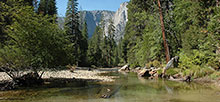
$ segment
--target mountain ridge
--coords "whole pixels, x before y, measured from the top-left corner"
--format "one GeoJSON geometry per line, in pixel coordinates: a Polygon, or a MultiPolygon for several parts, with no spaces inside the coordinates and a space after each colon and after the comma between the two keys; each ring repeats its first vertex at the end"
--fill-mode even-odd
{"type": "MultiPolygon", "coordinates": [[[[88,36],[90,38],[91,38],[95,30],[96,26],[98,26],[99,25],[102,18],[103,16],[104,26],[105,26],[104,30],[106,35],[108,35],[108,27],[110,23],[109,21],[112,20],[115,27],[115,39],[117,43],[122,37],[123,39],[124,34],[124,30],[126,25],[127,20],[128,22],[127,15],[127,8],[128,2],[125,2],[121,4],[119,9],[117,11],[101,10],[94,10],[90,11],[84,10],[79,12],[80,19],[87,22],[88,36]]],[[[58,17],[58,24],[63,30],[64,22],[64,18],[66,17],[58,17]]]]}

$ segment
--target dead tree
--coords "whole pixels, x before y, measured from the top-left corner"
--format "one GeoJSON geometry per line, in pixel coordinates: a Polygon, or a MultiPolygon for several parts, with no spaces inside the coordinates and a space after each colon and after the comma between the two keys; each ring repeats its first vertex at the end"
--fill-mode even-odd
{"type": "Polygon", "coordinates": [[[158,4],[160,16],[161,27],[163,36],[164,50],[165,48],[166,62],[168,63],[170,59],[169,48],[166,40],[165,29],[163,17],[163,14],[161,6],[160,0],[158,0],[158,4]]]}
{"type": "Polygon", "coordinates": [[[167,64],[166,67],[163,68],[163,72],[162,73],[164,77],[165,74],[167,69],[168,69],[173,65],[174,61],[177,61],[179,57],[177,56],[173,57],[167,64]]]}

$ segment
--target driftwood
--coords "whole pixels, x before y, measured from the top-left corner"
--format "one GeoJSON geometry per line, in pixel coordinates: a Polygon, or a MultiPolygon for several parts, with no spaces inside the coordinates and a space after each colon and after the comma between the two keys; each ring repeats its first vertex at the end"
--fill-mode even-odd
{"type": "Polygon", "coordinates": [[[42,84],[43,82],[43,81],[41,77],[43,73],[42,73],[40,77],[37,72],[31,72],[29,73],[22,75],[24,76],[16,77],[12,77],[13,80],[11,81],[5,82],[5,86],[4,84],[2,88],[1,86],[1,90],[10,90],[15,89],[15,88],[20,86],[21,87],[28,87],[42,84]]]}
{"type": "Polygon", "coordinates": [[[187,82],[191,82],[191,76],[187,76],[183,78],[176,79],[171,76],[169,80],[172,81],[178,81],[187,82]]]}
{"type": "Polygon", "coordinates": [[[119,86],[112,90],[111,89],[107,89],[107,92],[100,97],[106,99],[110,98],[118,92],[122,86],[121,84],[120,86],[119,86]]]}
{"type": "Polygon", "coordinates": [[[174,57],[167,63],[166,67],[163,68],[163,72],[162,73],[164,77],[165,74],[167,69],[169,69],[173,64],[175,59],[177,61],[179,57],[177,56],[176,56],[174,57]]]}
{"type": "Polygon", "coordinates": [[[20,86],[30,86],[39,85],[43,83],[43,81],[40,76],[39,76],[37,72],[30,72],[32,73],[28,73],[22,76],[15,79],[17,83],[15,84],[18,84],[20,86]]]}
{"type": "Polygon", "coordinates": [[[120,71],[118,72],[126,71],[130,71],[129,65],[125,65],[117,71],[120,71]]]}

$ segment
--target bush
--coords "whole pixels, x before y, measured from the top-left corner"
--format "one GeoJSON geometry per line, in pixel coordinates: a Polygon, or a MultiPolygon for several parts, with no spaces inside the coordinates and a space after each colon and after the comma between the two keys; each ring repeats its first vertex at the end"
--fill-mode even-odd
{"type": "Polygon", "coordinates": [[[218,71],[215,72],[210,75],[210,78],[215,80],[216,79],[220,78],[220,72],[216,72],[218,71]]]}
{"type": "Polygon", "coordinates": [[[151,61],[145,65],[147,66],[145,67],[149,68],[153,67],[157,68],[161,67],[161,63],[157,60],[153,60],[155,61],[151,61]]]}
{"type": "Polygon", "coordinates": [[[220,67],[220,63],[218,59],[217,58],[214,58],[210,59],[207,65],[215,69],[215,70],[219,70],[220,67]]]}
{"type": "Polygon", "coordinates": [[[180,69],[176,68],[169,68],[166,72],[167,75],[171,75],[172,76],[176,74],[180,73],[180,69]]]}
{"type": "Polygon", "coordinates": [[[1,49],[0,50],[0,66],[7,66],[11,68],[54,68],[58,66],[64,66],[72,63],[71,59],[73,59],[71,49],[68,44],[70,43],[67,39],[67,38],[63,32],[58,26],[55,22],[55,17],[53,18],[46,16],[36,14],[33,10],[32,7],[27,6],[23,6],[23,4],[18,4],[19,6],[8,8],[14,12],[7,12],[14,16],[13,21],[13,23],[9,26],[7,28],[8,39],[6,45],[1,49]],[[9,66],[6,64],[10,63],[11,65],[9,66]]]}
{"type": "Polygon", "coordinates": [[[185,69],[183,72],[184,77],[185,76],[190,75],[194,78],[204,77],[208,75],[210,75],[215,72],[215,71],[210,68],[206,67],[204,68],[199,66],[195,66],[189,69],[185,69]]]}
{"type": "Polygon", "coordinates": [[[153,66],[154,67],[158,68],[162,65],[161,64],[158,60],[155,60],[152,62],[153,66]]]}

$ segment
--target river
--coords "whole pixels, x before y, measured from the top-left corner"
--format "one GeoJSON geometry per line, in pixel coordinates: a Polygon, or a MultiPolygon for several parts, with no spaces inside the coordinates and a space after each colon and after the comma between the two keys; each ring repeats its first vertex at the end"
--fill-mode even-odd
{"type": "Polygon", "coordinates": [[[162,80],[149,80],[142,78],[137,77],[135,73],[124,74],[120,74],[115,72],[112,72],[104,75],[115,76],[121,77],[117,79],[114,83],[102,83],[90,82],[83,86],[71,86],[71,84],[66,86],[54,87],[41,87],[41,86],[33,88],[27,88],[19,89],[11,91],[4,91],[0,92],[0,96],[5,98],[1,98],[0,102],[220,102],[220,90],[216,88],[210,86],[193,83],[177,82],[168,81],[162,80]],[[115,90],[115,94],[113,94],[110,98],[106,99],[100,98],[103,94],[110,92],[115,90]]]}

